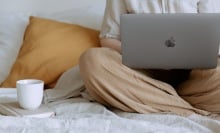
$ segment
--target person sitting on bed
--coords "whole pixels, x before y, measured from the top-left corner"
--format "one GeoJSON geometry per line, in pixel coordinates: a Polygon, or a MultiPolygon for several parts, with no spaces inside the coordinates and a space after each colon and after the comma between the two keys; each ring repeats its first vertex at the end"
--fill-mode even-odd
{"type": "Polygon", "coordinates": [[[91,48],[81,55],[79,63],[80,68],[80,72],[83,78],[88,94],[96,101],[109,107],[117,108],[127,112],[146,113],[171,113],[186,116],[196,113],[203,115],[208,115],[211,113],[220,113],[220,90],[218,86],[213,86],[218,78],[220,82],[220,77],[212,78],[212,81],[208,80],[211,75],[209,75],[219,71],[219,67],[212,70],[194,70],[190,71],[178,70],[137,70],[126,67],[122,64],[120,35],[119,31],[120,23],[120,14],[131,13],[178,13],[182,12],[187,13],[195,13],[212,12],[212,8],[211,5],[213,1],[191,0],[113,0],[107,0],[104,19],[101,32],[100,34],[101,48],[91,48]]]}

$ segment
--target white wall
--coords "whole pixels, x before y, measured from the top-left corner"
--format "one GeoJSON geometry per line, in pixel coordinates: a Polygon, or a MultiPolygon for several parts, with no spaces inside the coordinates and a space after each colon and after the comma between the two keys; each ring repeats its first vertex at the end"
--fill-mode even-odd
{"type": "Polygon", "coordinates": [[[220,0],[215,0],[216,5],[215,5],[218,13],[219,11],[220,13],[220,0]]]}
{"type": "MultiPolygon", "coordinates": [[[[22,11],[45,12],[45,11],[49,13],[51,12],[58,11],[66,10],[76,8],[80,8],[83,6],[97,6],[104,5],[106,0],[0,0],[0,11],[22,11]]],[[[220,0],[214,0],[216,3],[216,7],[219,13],[220,11],[220,0]]]]}
{"type": "Polygon", "coordinates": [[[71,9],[84,7],[87,6],[100,6],[100,4],[103,8],[105,5],[105,0],[0,0],[0,11],[22,11],[41,12],[48,12],[46,13],[54,12],[71,9]]]}

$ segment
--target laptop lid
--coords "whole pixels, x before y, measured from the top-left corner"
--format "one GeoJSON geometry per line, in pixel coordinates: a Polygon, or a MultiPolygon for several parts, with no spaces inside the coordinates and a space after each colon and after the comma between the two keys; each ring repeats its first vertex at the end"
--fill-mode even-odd
{"type": "Polygon", "coordinates": [[[138,68],[161,69],[182,69],[205,68],[213,68],[217,66],[217,61],[219,48],[220,30],[220,14],[216,13],[208,14],[125,14],[121,15],[121,28],[122,56],[122,63],[132,68],[138,68]]]}

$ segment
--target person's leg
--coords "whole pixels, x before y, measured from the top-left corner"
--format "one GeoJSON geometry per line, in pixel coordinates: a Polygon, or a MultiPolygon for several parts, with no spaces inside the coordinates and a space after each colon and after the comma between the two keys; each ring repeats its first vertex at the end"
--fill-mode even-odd
{"type": "Polygon", "coordinates": [[[220,59],[219,59],[217,68],[216,69],[204,70],[192,70],[192,72],[190,74],[189,79],[180,85],[177,90],[178,90],[179,95],[187,101],[193,106],[200,109],[206,110],[213,113],[219,113],[220,115],[220,59]]]}
{"type": "Polygon", "coordinates": [[[156,80],[139,71],[131,69],[125,66],[121,62],[121,55],[117,52],[111,49],[107,48],[92,48],[83,54],[80,59],[80,71],[86,86],[88,93],[97,101],[108,106],[112,106],[119,109],[130,112],[147,113],[172,113],[182,115],[189,115],[193,113],[199,113],[205,115],[209,114],[208,112],[200,110],[194,108],[188,103],[178,96],[174,88],[170,85],[162,81],[156,80]]]}

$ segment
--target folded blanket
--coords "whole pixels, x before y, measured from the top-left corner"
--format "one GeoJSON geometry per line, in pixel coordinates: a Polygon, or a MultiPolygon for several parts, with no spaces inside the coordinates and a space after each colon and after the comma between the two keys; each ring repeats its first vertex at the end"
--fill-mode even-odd
{"type": "Polygon", "coordinates": [[[44,100],[43,100],[45,104],[47,103],[56,101],[61,100],[67,99],[72,97],[76,97],[80,96],[85,89],[83,81],[80,75],[79,68],[80,67],[76,66],[71,69],[70,69],[63,73],[61,77],[59,79],[55,87],[56,88],[45,90],[44,95],[44,100]]]}

